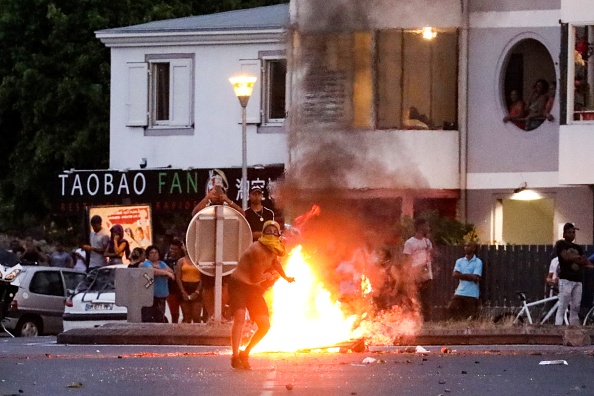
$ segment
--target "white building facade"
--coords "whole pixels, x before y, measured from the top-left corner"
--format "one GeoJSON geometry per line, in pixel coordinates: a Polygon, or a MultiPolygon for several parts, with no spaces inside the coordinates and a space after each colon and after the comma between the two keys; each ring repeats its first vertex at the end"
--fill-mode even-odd
{"type": "Polygon", "coordinates": [[[285,38],[288,21],[288,4],[240,11],[154,22],[128,27],[99,31],[95,34],[111,51],[110,169],[127,169],[170,167],[175,168],[225,168],[242,166],[242,141],[241,108],[228,79],[242,73],[248,73],[259,77],[247,108],[247,166],[283,164],[287,161],[284,102],[286,66],[285,38]]]}

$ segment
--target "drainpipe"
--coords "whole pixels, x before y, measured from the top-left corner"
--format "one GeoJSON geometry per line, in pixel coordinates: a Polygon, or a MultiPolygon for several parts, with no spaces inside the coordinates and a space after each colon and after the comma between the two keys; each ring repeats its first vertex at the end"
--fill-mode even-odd
{"type": "Polygon", "coordinates": [[[469,0],[461,0],[462,14],[462,20],[459,41],[460,45],[459,56],[458,97],[458,111],[459,149],[460,200],[458,206],[458,218],[463,222],[468,222],[467,209],[468,205],[467,192],[467,172],[468,158],[467,160],[468,144],[467,138],[468,130],[468,72],[469,20],[469,12],[468,8],[469,0]]]}

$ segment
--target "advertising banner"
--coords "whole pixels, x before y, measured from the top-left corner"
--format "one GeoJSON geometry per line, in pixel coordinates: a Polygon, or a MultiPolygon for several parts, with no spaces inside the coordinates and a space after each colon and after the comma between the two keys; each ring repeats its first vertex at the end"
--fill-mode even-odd
{"type": "Polygon", "coordinates": [[[153,239],[151,210],[149,205],[132,205],[128,206],[104,206],[90,207],[89,212],[89,224],[91,218],[95,215],[99,215],[102,219],[103,228],[108,231],[116,224],[120,225],[124,228],[125,238],[128,241],[131,251],[136,247],[141,247],[145,248],[153,243],[153,239]]]}

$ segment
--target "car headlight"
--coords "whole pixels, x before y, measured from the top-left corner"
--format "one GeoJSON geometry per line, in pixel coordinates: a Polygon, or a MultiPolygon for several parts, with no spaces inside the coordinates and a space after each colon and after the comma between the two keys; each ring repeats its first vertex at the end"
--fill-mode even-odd
{"type": "Polygon", "coordinates": [[[3,277],[7,281],[11,281],[13,280],[20,274],[21,270],[19,269],[15,269],[3,277]]]}

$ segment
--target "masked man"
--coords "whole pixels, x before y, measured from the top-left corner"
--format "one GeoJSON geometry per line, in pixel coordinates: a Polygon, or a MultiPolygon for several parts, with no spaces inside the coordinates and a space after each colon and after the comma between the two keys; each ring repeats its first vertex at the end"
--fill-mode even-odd
{"type": "Polygon", "coordinates": [[[275,271],[288,282],[294,282],[294,278],[287,277],[278,259],[285,254],[285,248],[280,239],[280,225],[276,222],[271,220],[265,222],[262,229],[262,235],[257,241],[252,243],[242,255],[235,270],[231,275],[229,283],[229,302],[234,321],[231,332],[232,354],[231,367],[238,369],[250,369],[248,358],[250,352],[267,333],[270,328],[269,314],[268,307],[264,298],[264,293],[273,275],[271,270],[275,271]],[[240,353],[239,348],[242,337],[246,308],[249,312],[250,318],[257,324],[257,329],[244,350],[240,353]]]}

